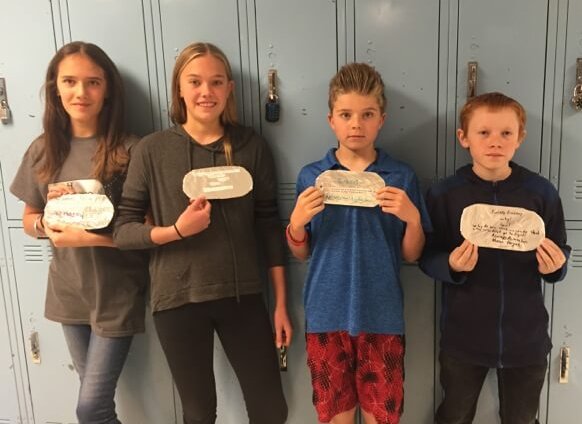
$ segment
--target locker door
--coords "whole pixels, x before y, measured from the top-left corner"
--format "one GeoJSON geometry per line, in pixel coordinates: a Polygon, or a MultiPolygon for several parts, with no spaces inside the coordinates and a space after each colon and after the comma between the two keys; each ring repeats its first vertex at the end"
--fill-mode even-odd
{"type": "MultiPolygon", "coordinates": [[[[4,423],[9,424],[16,423],[20,416],[18,408],[18,402],[16,386],[16,369],[12,356],[13,347],[11,341],[8,324],[8,320],[13,318],[8,313],[11,300],[8,290],[8,285],[5,272],[0,272],[0,340],[4,341],[0,347],[0,399],[2,399],[0,406],[0,423],[4,423]]],[[[0,261],[4,261],[4,257],[0,257],[0,261]]],[[[0,250],[3,254],[3,249],[0,250]]]]}
{"type": "MultiPolygon", "coordinates": [[[[157,40],[161,48],[162,55],[158,56],[160,73],[160,86],[165,85],[165,94],[168,103],[171,98],[170,88],[172,71],[176,57],[185,46],[196,41],[207,41],[215,44],[224,51],[230,62],[234,75],[239,121],[246,122],[244,105],[249,95],[244,67],[248,56],[246,41],[240,34],[245,28],[246,18],[244,4],[239,5],[236,0],[221,0],[210,2],[202,0],[179,2],[168,0],[159,0],[159,17],[161,34],[157,40]]],[[[227,360],[219,340],[216,336],[214,364],[218,402],[218,418],[217,423],[221,424],[241,422],[241,417],[247,416],[238,382],[227,360]]],[[[164,107],[170,107],[167,103],[164,107]]],[[[180,411],[177,417],[181,417],[180,411]]]]}
{"type": "Polygon", "coordinates": [[[24,234],[21,226],[9,229],[9,239],[12,250],[14,270],[18,287],[19,305],[26,349],[31,398],[34,409],[34,420],[30,423],[76,423],[75,409],[78,384],[78,377],[75,371],[66,346],[60,324],[44,319],[44,302],[46,289],[48,265],[51,257],[51,249],[48,242],[34,239],[24,234]],[[38,337],[39,356],[40,362],[33,362],[31,354],[31,338],[35,333],[38,337]]]}
{"type": "MultiPolygon", "coordinates": [[[[367,62],[376,67],[381,74],[386,85],[387,107],[387,120],[378,139],[378,145],[395,157],[412,165],[425,188],[435,179],[437,166],[437,115],[439,78],[439,3],[422,1],[390,2],[375,0],[357,4],[355,8],[355,60],[361,62],[367,62]]],[[[406,356],[405,408],[402,423],[418,424],[433,422],[435,382],[431,378],[434,374],[434,330],[435,296],[434,283],[420,272],[416,266],[405,266],[402,275],[402,285],[404,289],[407,351],[406,356]]]]}
{"type": "Polygon", "coordinates": [[[568,231],[568,242],[573,248],[569,264],[568,274],[565,280],[554,286],[553,303],[552,338],[553,347],[550,358],[549,385],[549,393],[547,411],[547,424],[579,424],[582,411],[580,400],[582,396],[582,374],[581,370],[582,334],[582,322],[580,318],[580,299],[582,299],[582,250],[582,229],[568,231]],[[569,380],[563,384],[559,383],[560,371],[560,355],[562,346],[570,348],[569,369],[569,380]]]}
{"type": "MultiPolygon", "coordinates": [[[[0,64],[0,78],[5,78],[7,99],[11,112],[11,121],[0,124],[0,191],[2,195],[0,202],[0,240],[4,242],[0,250],[0,337],[1,342],[0,356],[0,423],[34,423],[28,372],[35,372],[29,359],[27,346],[29,334],[27,317],[19,317],[19,283],[26,283],[15,280],[11,260],[12,252],[8,228],[12,224],[18,225],[22,215],[23,206],[9,193],[8,189],[23,154],[30,142],[41,133],[42,104],[40,95],[46,67],[55,50],[50,3],[27,0],[16,2],[0,0],[0,26],[4,35],[0,64]]],[[[44,298],[44,293],[36,295],[44,298]]]]}
{"type": "MultiPolygon", "coordinates": [[[[478,61],[477,94],[492,91],[500,91],[518,100],[526,109],[528,116],[526,139],[514,157],[516,162],[534,171],[541,172],[541,148],[544,87],[546,66],[547,0],[518,0],[510,2],[495,0],[484,2],[476,0],[458,1],[458,49],[456,116],[467,99],[467,64],[471,61],[478,61]]],[[[470,161],[469,154],[456,143],[455,168],[470,161]]]]}
{"type": "Polygon", "coordinates": [[[582,220],[582,171],[580,165],[580,159],[582,155],[582,145],[579,140],[582,133],[582,111],[575,111],[570,101],[576,84],[576,71],[577,59],[582,59],[582,37],[580,31],[579,17],[582,16],[582,1],[578,0],[569,2],[568,16],[572,18],[568,20],[568,27],[566,37],[566,47],[562,118],[561,122],[562,136],[560,170],[560,193],[565,211],[566,219],[580,221],[582,220]]]}
{"type": "MultiPolygon", "coordinates": [[[[310,0],[298,0],[291,2],[283,0],[256,0],[256,37],[258,73],[252,77],[259,81],[260,91],[253,105],[259,109],[261,130],[272,149],[278,169],[280,216],[287,221],[294,205],[296,177],[302,166],[322,158],[330,147],[336,146],[337,142],[327,123],[328,82],[337,70],[336,27],[336,2],[314,2],[310,0]],[[281,111],[279,121],[274,123],[264,120],[265,104],[268,94],[268,74],[270,69],[277,70],[277,85],[281,111]]],[[[290,258],[287,271],[288,285],[288,309],[294,326],[295,336],[288,355],[289,371],[282,375],[289,412],[288,424],[317,423],[315,411],[311,402],[312,385],[306,363],[302,288],[306,273],[306,265],[290,258]]]]}

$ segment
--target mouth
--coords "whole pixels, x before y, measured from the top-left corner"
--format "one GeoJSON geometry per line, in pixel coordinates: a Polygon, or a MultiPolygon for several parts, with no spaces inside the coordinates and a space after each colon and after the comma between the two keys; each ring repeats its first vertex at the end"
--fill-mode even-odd
{"type": "Polygon", "coordinates": [[[210,108],[215,107],[217,103],[215,102],[199,102],[195,104],[199,107],[206,108],[210,108]]]}

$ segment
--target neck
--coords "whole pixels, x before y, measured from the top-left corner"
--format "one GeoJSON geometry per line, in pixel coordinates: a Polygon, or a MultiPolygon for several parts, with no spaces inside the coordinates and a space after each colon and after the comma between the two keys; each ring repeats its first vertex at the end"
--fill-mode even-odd
{"type": "Polygon", "coordinates": [[[338,162],[349,170],[359,172],[365,171],[376,159],[377,154],[375,149],[371,149],[364,152],[358,151],[354,151],[340,147],[335,151],[336,158],[338,162]]]}
{"type": "Polygon", "coordinates": [[[71,129],[73,137],[82,138],[86,138],[91,137],[96,135],[97,131],[97,123],[95,122],[90,123],[80,122],[71,121],[71,129]]]}
{"type": "Polygon", "coordinates": [[[494,182],[502,181],[506,179],[510,176],[512,172],[512,168],[509,166],[506,168],[490,171],[477,167],[474,164],[472,168],[475,174],[483,180],[487,181],[494,182]]]}
{"type": "Polygon", "coordinates": [[[224,134],[224,128],[220,122],[218,121],[212,124],[201,123],[194,121],[187,121],[183,126],[184,130],[196,141],[201,144],[209,144],[221,138],[224,134]]]}

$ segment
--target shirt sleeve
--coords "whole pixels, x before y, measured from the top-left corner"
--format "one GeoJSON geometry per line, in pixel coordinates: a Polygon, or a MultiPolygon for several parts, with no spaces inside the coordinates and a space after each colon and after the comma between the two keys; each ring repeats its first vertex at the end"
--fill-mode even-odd
{"type": "Polygon", "coordinates": [[[25,153],[15,176],[10,187],[10,192],[26,204],[36,209],[43,210],[46,203],[47,184],[39,183],[36,173],[38,168],[41,145],[41,139],[37,139],[31,145],[25,153]]]}
{"type": "Polygon", "coordinates": [[[116,245],[121,249],[143,249],[155,247],[156,245],[151,239],[150,235],[153,226],[144,222],[150,203],[148,179],[148,157],[144,143],[140,143],[130,150],[131,156],[125,181],[123,187],[121,199],[118,209],[118,213],[114,227],[113,238],[116,245]]]}

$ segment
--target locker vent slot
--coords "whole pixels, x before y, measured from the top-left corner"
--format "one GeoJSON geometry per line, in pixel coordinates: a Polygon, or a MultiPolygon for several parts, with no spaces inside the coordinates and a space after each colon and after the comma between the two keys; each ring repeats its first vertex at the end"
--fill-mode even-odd
{"type": "Polygon", "coordinates": [[[0,424],[9,424],[12,422],[9,419],[1,418],[0,419],[0,424]]]}
{"type": "Polygon", "coordinates": [[[574,268],[582,268],[582,249],[574,249],[573,247],[569,260],[570,266],[574,268]]]}
{"type": "Polygon", "coordinates": [[[574,199],[577,200],[582,200],[582,180],[575,180],[574,183],[574,199]]]}
{"type": "Polygon", "coordinates": [[[25,262],[31,262],[36,263],[49,262],[52,258],[52,251],[49,245],[45,244],[26,244],[23,246],[23,250],[25,262]]]}
{"type": "MultiPolygon", "coordinates": [[[[295,183],[280,183],[279,186],[279,199],[282,201],[295,201],[295,183]]],[[[581,196],[582,198],[582,194],[581,192],[581,196]]],[[[582,183],[581,186],[582,188],[582,183]]]]}

